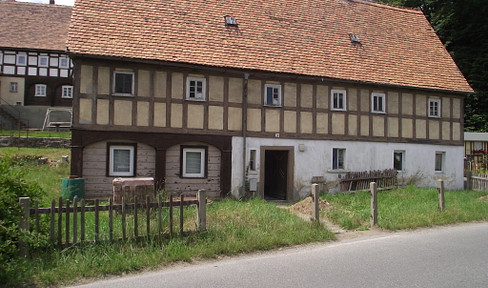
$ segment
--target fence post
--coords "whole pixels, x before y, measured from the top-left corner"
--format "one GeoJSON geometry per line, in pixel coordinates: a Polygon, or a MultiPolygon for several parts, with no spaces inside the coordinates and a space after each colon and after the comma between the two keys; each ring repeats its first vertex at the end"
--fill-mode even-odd
{"type": "Polygon", "coordinates": [[[312,207],[312,219],[315,221],[319,221],[319,193],[318,184],[312,184],[312,198],[313,202],[312,207]]]}
{"type": "Polygon", "coordinates": [[[378,212],[377,209],[377,184],[376,182],[372,182],[370,183],[371,199],[371,210],[370,223],[371,227],[373,227],[377,225],[378,212]]]}
{"type": "MultiPolygon", "coordinates": [[[[28,197],[20,197],[19,200],[19,204],[22,210],[22,214],[20,218],[19,227],[21,231],[27,231],[27,233],[30,229],[29,216],[30,218],[30,198],[28,197]]],[[[21,242],[20,245],[20,256],[23,257],[27,257],[28,255],[28,247],[26,243],[21,242]]]]}
{"type": "Polygon", "coordinates": [[[197,193],[198,208],[197,213],[197,226],[199,231],[205,231],[206,229],[206,190],[202,189],[199,189],[197,193]]]}
{"type": "Polygon", "coordinates": [[[473,187],[472,183],[473,185],[472,180],[472,171],[468,171],[467,174],[467,190],[472,190],[473,188],[471,187],[473,187]]]}
{"type": "Polygon", "coordinates": [[[438,180],[438,189],[439,204],[438,204],[440,212],[441,211],[443,211],[445,207],[444,192],[444,181],[442,180],[438,180]]]}

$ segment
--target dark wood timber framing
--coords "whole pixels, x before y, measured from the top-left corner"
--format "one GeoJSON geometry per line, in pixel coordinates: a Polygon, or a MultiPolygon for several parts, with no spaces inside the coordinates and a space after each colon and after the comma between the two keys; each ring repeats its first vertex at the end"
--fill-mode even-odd
{"type": "MultiPolygon", "coordinates": [[[[88,145],[103,141],[132,141],[145,144],[154,148],[156,152],[156,162],[155,183],[163,183],[166,176],[166,150],[172,146],[187,142],[201,142],[214,146],[221,151],[221,164],[220,179],[221,197],[226,196],[226,193],[230,192],[232,166],[231,168],[232,137],[217,135],[209,135],[154,133],[129,132],[101,131],[91,131],[72,129],[71,168],[71,174],[83,177],[82,173],[83,169],[83,149],[88,145]]],[[[157,188],[164,188],[163,185],[157,188]]]]}

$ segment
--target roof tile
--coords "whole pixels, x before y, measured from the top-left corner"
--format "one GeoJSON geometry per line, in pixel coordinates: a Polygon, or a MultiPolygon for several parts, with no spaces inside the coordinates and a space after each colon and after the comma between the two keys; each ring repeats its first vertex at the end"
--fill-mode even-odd
{"type": "Polygon", "coordinates": [[[442,44],[421,11],[361,0],[232,0],[135,0],[129,1],[77,0],[74,8],[68,43],[71,53],[190,63],[192,64],[296,74],[374,83],[464,92],[473,91],[442,44]],[[236,18],[239,28],[225,26],[224,15],[230,15],[236,18]],[[349,33],[355,33],[361,41],[360,45],[351,43],[349,33]]]}

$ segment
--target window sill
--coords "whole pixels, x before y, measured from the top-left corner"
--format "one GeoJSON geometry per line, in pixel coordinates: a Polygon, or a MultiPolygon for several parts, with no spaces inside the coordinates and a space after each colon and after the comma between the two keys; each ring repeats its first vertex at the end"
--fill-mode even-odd
{"type": "Polygon", "coordinates": [[[132,97],[136,96],[134,94],[124,93],[113,93],[112,96],[127,97],[132,97]]]}
{"type": "Polygon", "coordinates": [[[264,104],[264,107],[275,108],[282,108],[282,105],[278,105],[264,104]]]}
{"type": "Polygon", "coordinates": [[[195,102],[206,102],[206,99],[199,99],[187,98],[184,100],[195,102]]]}
{"type": "Polygon", "coordinates": [[[383,115],[387,113],[384,111],[371,111],[371,113],[378,114],[383,114],[383,115]]]}
{"type": "Polygon", "coordinates": [[[348,110],[344,109],[336,109],[332,108],[331,111],[336,112],[345,112],[348,110]]]}
{"type": "Polygon", "coordinates": [[[331,169],[326,171],[328,172],[326,173],[335,174],[345,174],[351,171],[344,169],[331,169]]]}

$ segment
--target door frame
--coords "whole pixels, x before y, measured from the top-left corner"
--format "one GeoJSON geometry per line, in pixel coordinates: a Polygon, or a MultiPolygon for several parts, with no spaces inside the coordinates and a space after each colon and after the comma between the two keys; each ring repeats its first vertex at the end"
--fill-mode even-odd
{"type": "Polygon", "coordinates": [[[264,199],[265,175],[265,155],[266,151],[283,151],[288,152],[287,175],[287,182],[286,201],[290,202],[295,200],[293,196],[294,186],[294,146],[260,146],[260,173],[259,194],[262,199],[264,199]]]}

